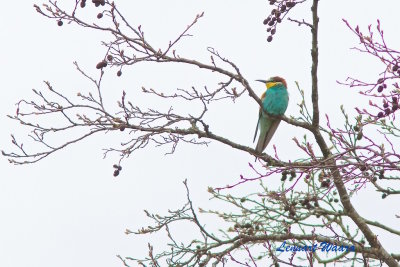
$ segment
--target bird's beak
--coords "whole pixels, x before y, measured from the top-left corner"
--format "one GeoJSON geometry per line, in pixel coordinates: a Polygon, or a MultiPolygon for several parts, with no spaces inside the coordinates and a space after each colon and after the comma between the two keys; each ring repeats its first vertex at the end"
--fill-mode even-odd
{"type": "Polygon", "coordinates": [[[261,82],[265,84],[269,81],[266,80],[255,80],[261,82]]]}

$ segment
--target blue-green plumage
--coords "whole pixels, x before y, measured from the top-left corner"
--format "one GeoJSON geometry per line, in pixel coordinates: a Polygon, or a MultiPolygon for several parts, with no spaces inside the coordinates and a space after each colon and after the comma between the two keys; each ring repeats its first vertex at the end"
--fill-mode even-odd
{"type": "Polygon", "coordinates": [[[256,152],[262,153],[270,141],[280,123],[279,119],[272,118],[267,114],[276,115],[283,115],[288,107],[289,97],[287,89],[286,81],[282,78],[278,77],[274,77],[266,81],[258,80],[266,84],[267,89],[261,98],[262,102],[263,110],[260,109],[258,121],[255,135],[253,140],[255,140],[257,133],[258,128],[260,129],[260,133],[256,148],[256,152]]]}
{"type": "Polygon", "coordinates": [[[283,115],[285,112],[288,106],[288,102],[289,98],[287,89],[286,88],[282,83],[279,83],[275,85],[266,90],[265,97],[263,101],[263,109],[269,113],[269,114],[276,115],[283,115]]]}

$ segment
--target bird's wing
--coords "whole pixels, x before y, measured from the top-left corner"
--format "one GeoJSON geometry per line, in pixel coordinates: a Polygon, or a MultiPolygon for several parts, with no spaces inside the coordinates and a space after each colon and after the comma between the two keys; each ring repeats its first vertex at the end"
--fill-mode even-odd
{"type": "MultiPolygon", "coordinates": [[[[260,122],[260,121],[262,114],[262,110],[260,106],[258,119],[257,123],[254,136],[253,141],[254,144],[257,135],[260,122]]],[[[264,92],[261,96],[261,101],[263,102],[265,98],[266,93],[264,92]]]]}
{"type": "Polygon", "coordinates": [[[261,112],[262,114],[261,108],[260,110],[257,123],[254,136],[253,141],[254,144],[257,135],[260,121],[261,117],[261,112]]]}

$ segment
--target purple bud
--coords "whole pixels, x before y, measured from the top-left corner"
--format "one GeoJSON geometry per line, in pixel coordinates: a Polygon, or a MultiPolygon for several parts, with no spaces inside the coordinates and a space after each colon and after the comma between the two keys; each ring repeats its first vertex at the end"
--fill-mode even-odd
{"type": "Polygon", "coordinates": [[[288,8],[293,7],[294,7],[296,3],[294,2],[288,2],[286,3],[287,7],[290,7],[288,8]]]}

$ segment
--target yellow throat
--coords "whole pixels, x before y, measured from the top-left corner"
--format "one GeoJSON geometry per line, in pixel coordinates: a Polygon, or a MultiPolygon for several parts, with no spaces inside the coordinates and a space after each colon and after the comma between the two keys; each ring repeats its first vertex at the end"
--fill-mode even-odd
{"type": "Polygon", "coordinates": [[[266,85],[267,89],[268,89],[274,86],[280,82],[266,82],[266,85]]]}

